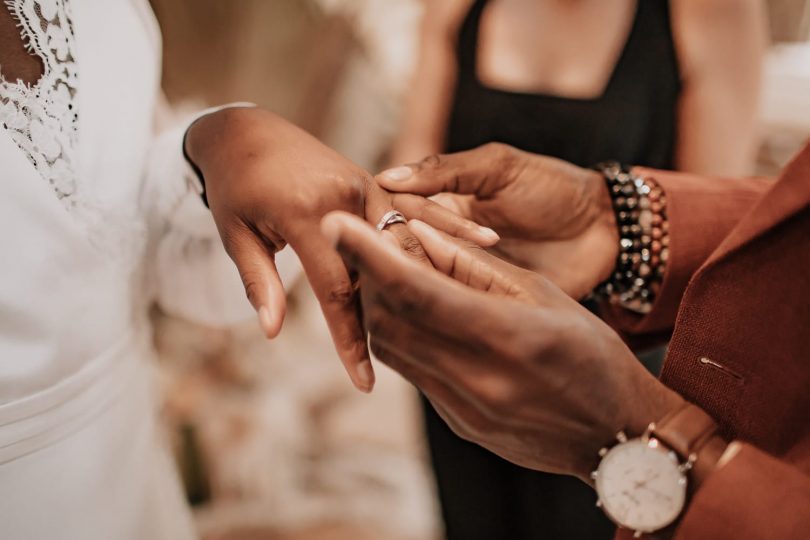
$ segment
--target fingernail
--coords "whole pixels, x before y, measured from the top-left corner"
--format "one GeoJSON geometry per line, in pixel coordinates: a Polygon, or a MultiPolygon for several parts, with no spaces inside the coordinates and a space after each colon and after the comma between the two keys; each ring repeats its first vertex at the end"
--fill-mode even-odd
{"type": "Polygon", "coordinates": [[[389,169],[379,174],[387,180],[398,182],[401,182],[409,179],[413,174],[413,170],[408,166],[400,166],[395,168],[389,169]]]}
{"type": "Polygon", "coordinates": [[[483,227],[479,226],[479,230],[480,234],[490,241],[497,242],[500,238],[496,231],[492,229],[487,227],[483,227]]]}
{"type": "Polygon", "coordinates": [[[273,327],[273,322],[271,314],[269,309],[265,306],[261,306],[258,311],[258,317],[260,325],[263,331],[267,337],[272,337],[271,334],[273,327]]]}
{"type": "Polygon", "coordinates": [[[375,377],[371,363],[369,360],[365,360],[357,365],[357,385],[360,390],[366,393],[370,393],[374,387],[375,377]]]}

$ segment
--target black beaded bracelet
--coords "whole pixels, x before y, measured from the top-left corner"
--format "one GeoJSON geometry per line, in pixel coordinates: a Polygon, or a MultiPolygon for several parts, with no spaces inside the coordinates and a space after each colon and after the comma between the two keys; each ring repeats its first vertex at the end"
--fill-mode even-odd
{"type": "Polygon", "coordinates": [[[666,218],[666,200],[662,190],[654,180],[633,173],[630,168],[615,162],[605,162],[593,168],[604,175],[611,198],[619,234],[619,252],[613,274],[595,290],[596,295],[625,308],[640,313],[649,312],[660,289],[668,257],[668,226],[666,218]]]}

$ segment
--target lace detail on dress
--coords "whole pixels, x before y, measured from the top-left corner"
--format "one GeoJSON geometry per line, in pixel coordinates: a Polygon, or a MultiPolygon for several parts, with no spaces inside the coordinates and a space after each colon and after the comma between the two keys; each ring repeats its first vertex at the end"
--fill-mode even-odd
{"type": "Polygon", "coordinates": [[[79,227],[83,229],[90,244],[104,254],[108,262],[121,265],[126,269],[133,269],[143,249],[145,230],[141,219],[115,210],[100,202],[95,194],[84,190],[79,180],[75,155],[78,150],[78,65],[70,0],[0,0],[0,10],[4,2],[18,23],[23,41],[30,52],[41,58],[44,67],[42,76],[34,85],[19,81],[6,81],[0,73],[0,122],[72,216],[79,227]]]}
{"type": "Polygon", "coordinates": [[[74,34],[69,2],[65,0],[5,0],[6,5],[18,22],[23,40],[29,51],[41,58],[44,68],[42,77],[32,86],[21,81],[7,81],[0,74],[0,122],[35,167],[42,178],[49,182],[57,196],[70,211],[76,206],[77,176],[74,166],[74,150],[77,146],[78,130],[77,92],[78,82],[74,34]]]}

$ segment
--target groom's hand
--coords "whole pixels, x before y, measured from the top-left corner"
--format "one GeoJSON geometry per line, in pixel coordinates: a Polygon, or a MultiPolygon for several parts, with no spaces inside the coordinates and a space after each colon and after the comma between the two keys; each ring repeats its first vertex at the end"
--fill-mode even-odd
{"type": "Polygon", "coordinates": [[[404,194],[439,195],[438,200],[458,214],[495,230],[502,237],[495,250],[522,266],[545,275],[574,298],[580,299],[611,274],[618,252],[618,234],[606,185],[600,174],[557,159],[524,152],[506,145],[493,143],[468,151],[452,154],[431,156],[420,162],[388,170],[377,176],[377,181],[388,190],[395,192],[394,205],[410,219],[420,219],[455,236],[460,236],[435,219],[423,200],[404,194]]]}
{"type": "MultiPolygon", "coordinates": [[[[369,174],[303,131],[269,112],[256,108],[232,108],[213,113],[198,120],[188,131],[186,151],[203,172],[209,204],[226,249],[237,266],[250,302],[257,311],[262,328],[268,337],[274,337],[280,330],[285,313],[285,293],[274,263],[274,255],[287,244],[296,251],[321,305],[338,352],[354,384],[363,391],[371,391],[374,381],[365,338],[358,316],[356,286],[338,254],[319,229],[321,217],[331,210],[342,210],[375,221],[392,208],[390,195],[376,185],[369,174]]],[[[424,258],[420,245],[402,224],[388,228],[396,237],[403,248],[416,258],[424,258]]]]}
{"type": "Polygon", "coordinates": [[[683,403],[683,399],[649,374],[613,330],[548,281],[507,265],[413,222],[409,223],[437,270],[410,261],[361,220],[337,211],[323,219],[323,228],[360,276],[363,313],[375,356],[420,388],[455,432],[520,465],[549,472],[575,475],[586,481],[597,459],[597,450],[623,429],[629,434],[641,434],[647,425],[683,403]]]}

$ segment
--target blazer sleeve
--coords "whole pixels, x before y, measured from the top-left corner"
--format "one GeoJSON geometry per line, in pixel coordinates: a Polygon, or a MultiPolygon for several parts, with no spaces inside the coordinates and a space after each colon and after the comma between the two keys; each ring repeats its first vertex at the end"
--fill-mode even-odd
{"type": "Polygon", "coordinates": [[[669,257],[661,289],[652,309],[648,314],[640,315],[617,306],[609,305],[603,306],[602,314],[608,323],[623,333],[631,335],[669,333],[673,327],[682,296],[692,276],[736,225],[774,183],[772,179],[760,178],[732,179],[639,168],[638,172],[657,181],[666,194],[669,229],[669,257]]]}
{"type": "Polygon", "coordinates": [[[710,475],[695,495],[674,536],[675,540],[768,540],[772,539],[793,540],[807,539],[810,532],[810,477],[805,470],[778,459],[746,443],[730,461],[710,475]]]}

